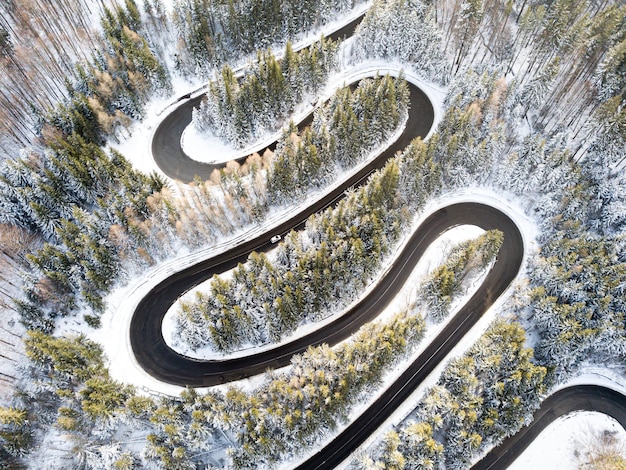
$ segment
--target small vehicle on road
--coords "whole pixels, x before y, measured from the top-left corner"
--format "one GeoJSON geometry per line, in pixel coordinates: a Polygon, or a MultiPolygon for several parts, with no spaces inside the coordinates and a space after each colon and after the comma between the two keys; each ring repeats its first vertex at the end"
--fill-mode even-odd
{"type": "Polygon", "coordinates": [[[271,236],[271,240],[270,238],[271,243],[276,243],[281,240],[282,237],[280,235],[276,235],[272,237],[271,236]]]}

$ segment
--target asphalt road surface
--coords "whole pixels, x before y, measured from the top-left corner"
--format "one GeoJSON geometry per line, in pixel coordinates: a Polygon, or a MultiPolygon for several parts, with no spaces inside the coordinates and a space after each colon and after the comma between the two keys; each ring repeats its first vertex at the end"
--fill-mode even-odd
{"type": "MultiPolygon", "coordinates": [[[[185,292],[217,273],[227,270],[246,260],[251,251],[271,248],[270,238],[301,226],[309,215],[331,205],[341,197],[346,188],[360,183],[415,137],[427,135],[433,121],[433,107],[421,90],[409,84],[411,92],[409,118],[406,131],[387,151],[326,198],[299,212],[279,227],[230,251],[199,263],[161,282],[140,302],[131,321],[130,336],[131,345],[138,362],[148,373],[165,382],[191,387],[207,386],[239,379],[288,364],[292,356],[320,343],[336,344],[376,316],[396,294],[427,246],[448,228],[462,224],[478,225],[485,229],[498,228],[504,232],[504,242],[494,266],[477,292],[455,316],[440,334],[394,384],[359,418],[335,439],[299,467],[303,469],[334,468],[354,451],[410,394],[414,389],[462,338],[475,322],[506,289],[519,270],[523,252],[523,242],[518,229],[506,215],[491,207],[475,203],[455,204],[434,213],[414,234],[396,263],[376,289],[354,309],[325,327],[298,340],[263,353],[227,361],[201,361],[179,355],[165,344],[161,326],[164,315],[172,304],[185,292]]],[[[481,470],[506,468],[549,423],[560,416],[576,410],[598,411],[611,415],[626,427],[626,397],[609,389],[597,386],[576,386],[559,391],[545,400],[536,414],[533,423],[500,445],[472,468],[481,470]]],[[[201,102],[199,97],[187,101],[164,119],[155,132],[152,147],[154,158],[164,174],[184,182],[190,182],[197,176],[205,180],[217,166],[195,162],[185,155],[180,146],[182,131],[191,121],[191,110],[201,102]]],[[[335,35],[349,35],[359,19],[335,35]]]]}
{"type": "MultiPolygon", "coordinates": [[[[384,152],[323,199],[293,214],[292,218],[274,229],[229,251],[199,263],[161,282],[138,304],[131,321],[130,332],[130,342],[137,361],[147,372],[162,381],[183,386],[208,386],[239,379],[288,364],[291,356],[305,350],[309,345],[324,342],[332,344],[346,337],[361,324],[377,314],[371,310],[363,316],[360,324],[354,321],[350,327],[341,327],[341,332],[336,332],[331,338],[330,331],[341,325],[334,323],[328,327],[296,342],[272,350],[262,355],[257,355],[229,361],[199,361],[180,355],[167,346],[162,336],[162,320],[171,305],[185,292],[216,274],[235,267],[239,262],[245,262],[250,252],[269,249],[273,246],[269,241],[274,235],[283,235],[292,229],[301,227],[310,215],[327,207],[343,196],[347,188],[361,183],[374,171],[379,168],[398,151],[404,149],[414,137],[427,135],[433,123],[434,113],[431,103],[420,89],[411,84],[409,117],[404,133],[384,152]]],[[[179,149],[171,160],[176,161],[175,166],[183,168],[189,159],[180,150],[179,139],[174,139],[179,149]]],[[[183,127],[169,125],[158,128],[168,135],[177,127],[182,133],[183,127]]],[[[158,130],[155,134],[155,141],[164,140],[158,130]]]]}
{"type": "Polygon", "coordinates": [[[560,417],[575,411],[595,411],[611,416],[619,422],[626,429],[626,397],[620,393],[611,389],[596,385],[579,385],[565,388],[558,391],[544,400],[539,409],[535,412],[532,423],[515,434],[496,447],[482,459],[472,467],[472,470],[496,470],[507,468],[538,436],[549,424],[560,417]]]}

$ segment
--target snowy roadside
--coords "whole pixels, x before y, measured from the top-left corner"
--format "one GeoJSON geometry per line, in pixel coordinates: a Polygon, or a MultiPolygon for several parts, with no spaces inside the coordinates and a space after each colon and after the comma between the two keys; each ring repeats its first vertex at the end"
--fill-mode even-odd
{"type": "MultiPolygon", "coordinates": [[[[96,331],[73,324],[73,330],[79,329],[103,346],[111,365],[111,373],[114,378],[137,385],[139,389],[149,392],[177,395],[182,388],[161,383],[144,372],[135,361],[130,347],[128,333],[131,315],[140,299],[148,293],[152,287],[172,274],[203,259],[224,251],[249,238],[260,235],[288,218],[293,207],[270,213],[263,224],[247,228],[214,246],[165,261],[147,271],[128,285],[112,292],[105,301],[109,307],[102,317],[102,327],[96,331]]],[[[398,75],[403,74],[407,80],[417,85],[426,93],[434,108],[435,118],[431,132],[435,129],[443,114],[443,101],[445,97],[445,90],[421,79],[417,75],[400,71],[396,66],[381,62],[369,62],[353,68],[343,76],[344,81],[351,81],[380,72],[398,75]]],[[[157,167],[151,156],[149,142],[143,142],[153,134],[149,132],[132,139],[119,149],[122,153],[135,156],[134,165],[146,171],[154,171],[154,168],[146,167],[146,158],[153,167],[157,167]],[[143,151],[136,149],[140,146],[143,151]]],[[[308,195],[305,203],[309,203],[312,199],[321,197],[340,185],[343,180],[367,164],[368,158],[325,190],[308,195]]],[[[146,130],[151,129],[156,125],[158,119],[154,117],[146,124],[146,130]]],[[[383,150],[382,146],[371,154],[376,155],[383,150]]],[[[404,129],[404,125],[397,130],[398,136],[404,129]]],[[[153,107],[158,107],[160,103],[155,103],[153,107]]]]}
{"type": "MultiPolygon", "coordinates": [[[[622,451],[626,450],[626,431],[614,418],[599,412],[579,411],[560,417],[547,427],[515,461],[507,470],[525,470],[531,468],[549,468],[553,470],[570,470],[579,466],[583,450],[598,444],[599,438],[607,433],[614,436],[617,441],[621,442],[622,451]]],[[[552,392],[574,385],[598,385],[618,391],[626,396],[626,382],[623,376],[608,368],[597,366],[586,366],[578,377],[556,387],[552,392]]]]}
{"type": "MultiPolygon", "coordinates": [[[[524,241],[524,256],[518,277],[445,358],[390,417],[345,461],[338,468],[347,468],[352,458],[365,450],[372,445],[394,426],[402,422],[413,410],[415,405],[429,388],[435,385],[447,363],[453,358],[461,355],[474,344],[498,316],[502,306],[513,292],[517,281],[523,276],[530,256],[537,248],[535,241],[537,230],[536,222],[530,219],[518,204],[514,196],[495,192],[486,188],[469,188],[464,190],[444,194],[428,203],[415,225],[416,228],[431,214],[448,205],[465,202],[477,202],[487,204],[500,210],[508,216],[518,225],[524,241]]],[[[482,278],[474,280],[474,284],[465,294],[456,301],[455,306],[445,320],[435,325],[429,324],[424,338],[412,355],[400,363],[384,377],[383,382],[376,395],[369,396],[367,400],[353,408],[345,425],[338,427],[336,433],[341,432],[349,423],[368,410],[369,404],[376,400],[404,371],[409,363],[413,362],[448,323],[458,310],[471,296],[480,285],[482,278]]],[[[391,315],[406,306],[406,301],[415,285],[413,276],[420,272],[423,268],[418,265],[410,278],[396,298],[381,315],[391,315]]],[[[329,436],[318,444],[318,449],[331,441],[335,436],[329,436]]],[[[281,468],[285,470],[293,466],[296,461],[285,462],[281,468]]],[[[298,461],[302,461],[308,456],[314,455],[315,450],[305,455],[298,456],[298,461]]],[[[460,236],[453,241],[460,242],[465,236],[460,236]]],[[[473,235],[479,234],[472,226],[473,235]]]]}
{"type": "Polygon", "coordinates": [[[581,453],[581,448],[590,447],[599,441],[599,437],[603,436],[605,432],[614,435],[622,444],[622,449],[626,444],[626,432],[616,420],[609,416],[598,412],[580,411],[560,417],[543,430],[524,452],[509,466],[507,470],[527,470],[531,468],[548,468],[552,470],[570,470],[579,468],[580,462],[577,456],[581,453]]]}
{"type": "Polygon", "coordinates": [[[27,360],[25,356],[23,339],[25,335],[25,329],[15,318],[17,315],[1,303],[0,308],[3,314],[0,322],[0,405],[4,406],[10,403],[13,395],[16,384],[20,382],[20,368],[27,360]]]}

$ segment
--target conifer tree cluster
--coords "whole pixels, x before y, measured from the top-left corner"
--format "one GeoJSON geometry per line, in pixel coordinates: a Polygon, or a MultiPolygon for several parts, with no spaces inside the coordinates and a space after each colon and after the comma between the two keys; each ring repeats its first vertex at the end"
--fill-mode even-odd
{"type": "Polygon", "coordinates": [[[229,458],[233,468],[255,468],[261,461],[272,465],[302,445],[311,445],[342,422],[352,406],[377,385],[387,370],[412,350],[424,336],[424,322],[421,316],[400,312],[384,322],[376,322],[365,326],[350,340],[333,349],[325,345],[310,348],[306,353],[294,357],[288,370],[269,374],[255,390],[247,393],[233,386],[224,392],[210,391],[201,394],[191,389],[182,393],[179,399],[164,398],[160,400],[138,395],[135,390],[112,379],[104,366],[104,358],[100,347],[83,336],[59,338],[35,331],[29,332],[26,342],[26,353],[30,359],[31,384],[20,393],[13,405],[0,409],[0,439],[4,449],[18,457],[26,451],[37,429],[30,426],[29,420],[48,420],[75,443],[73,462],[86,462],[90,468],[97,468],[107,461],[110,468],[129,468],[124,466],[140,462],[160,465],[166,468],[192,468],[206,460],[194,458],[192,454],[203,455],[213,444],[230,445],[229,458]],[[141,456],[120,446],[123,424],[133,424],[138,436],[147,440],[141,456]],[[235,442],[224,441],[224,431],[236,437],[235,442]]]}
{"type": "MultiPolygon", "coordinates": [[[[516,312],[538,335],[536,366],[519,325],[497,322],[466,356],[454,360],[417,408],[414,422],[389,435],[381,448],[372,454],[368,465],[393,467],[464,466],[472,456],[513,432],[526,420],[548,382],[544,366],[561,379],[574,373],[585,359],[624,363],[624,229],[626,225],[624,93],[624,6],[617,2],[505,2],[497,0],[432,2],[399,1],[375,2],[354,49],[357,57],[393,57],[408,61],[433,80],[451,83],[439,131],[425,143],[417,139],[364,187],[354,191],[332,211],[313,217],[302,235],[289,235],[271,258],[256,254],[236,270],[232,280],[214,279],[209,300],[212,318],[194,304],[181,317],[191,342],[200,340],[225,351],[247,342],[274,341],[304,321],[316,320],[325,306],[335,308],[359,293],[408,221],[432,194],[474,185],[489,185],[524,197],[526,207],[541,220],[540,254],[530,262],[528,302],[516,312]],[[430,42],[449,59],[443,72],[435,59],[420,66],[416,50],[433,57],[430,42]]],[[[40,132],[48,148],[4,165],[0,174],[0,217],[12,228],[41,236],[42,243],[29,257],[33,277],[17,306],[29,328],[50,331],[52,314],[63,314],[85,300],[96,312],[102,308],[101,295],[120,274],[121,260],[130,259],[142,267],[164,257],[181,239],[190,247],[256,219],[266,209],[263,172],[270,158],[254,156],[239,169],[232,166],[215,173],[212,182],[196,182],[186,190],[187,200],[175,200],[158,179],[135,173],[119,154],[98,149],[107,133],[116,134],[129,118],[139,117],[147,95],[167,86],[168,80],[146,45],[133,1],[109,10],[103,24],[106,48],[82,69],[68,101],[41,120],[40,132]],[[217,201],[213,189],[219,187],[224,197],[217,201]]],[[[372,326],[360,338],[371,343],[313,350],[293,363],[291,375],[271,374],[258,393],[231,389],[227,394],[186,392],[180,402],[140,397],[108,376],[98,347],[84,338],[64,339],[31,332],[26,344],[33,384],[18,395],[16,404],[0,410],[0,463],[9,454],[17,457],[49,422],[77,439],[72,458],[76,466],[129,468],[138,463],[168,468],[190,468],[207,464],[208,443],[220,442],[221,429],[238,436],[231,463],[243,467],[294,452],[294,441],[310,445],[319,429],[330,430],[347,412],[333,402],[348,403],[378,380],[377,373],[413,330],[395,319],[390,327],[372,326]],[[124,450],[116,430],[132,418],[135,426],[149,432],[145,452],[140,457],[124,450]],[[374,354],[358,356],[361,346],[374,354]]],[[[233,52],[266,46],[299,30],[294,25],[317,25],[350,3],[224,2],[176,1],[176,19],[180,32],[178,67],[191,75],[219,64],[233,52]],[[312,5],[315,13],[299,20],[276,21],[274,14],[290,7],[295,18],[312,5]],[[259,19],[265,27],[247,28],[259,19]]],[[[33,15],[33,32],[43,28],[46,17],[54,40],[33,55],[55,57],[64,64],[54,69],[48,61],[36,75],[19,62],[21,46],[13,29],[21,15],[14,0],[2,6],[10,15],[0,15],[0,65],[8,78],[0,88],[2,117],[17,115],[11,96],[26,102],[38,81],[47,92],[31,95],[51,110],[67,91],[44,78],[72,68],[59,39],[59,17],[76,15],[68,0],[53,2],[60,15],[33,15]]],[[[332,113],[318,118],[310,130],[298,136],[291,127],[281,145],[285,155],[272,182],[289,198],[288,174],[297,175],[299,187],[327,180],[333,170],[316,170],[332,139],[313,135],[330,122],[340,123],[346,167],[356,155],[350,105],[336,101],[332,113]],[[308,168],[295,160],[304,158],[313,164],[308,168]]],[[[145,2],[151,39],[166,22],[159,0],[145,2]]],[[[28,141],[25,122],[11,129],[15,138],[28,141]]],[[[381,124],[370,120],[371,129],[377,131],[381,124]]]]}
{"type": "Polygon", "coordinates": [[[287,43],[282,60],[278,60],[270,50],[257,53],[256,61],[251,63],[242,79],[238,79],[230,67],[225,65],[218,76],[210,82],[206,97],[194,113],[193,122],[198,129],[204,132],[209,132],[235,147],[244,147],[255,141],[266,132],[278,129],[304,97],[317,91],[325,82],[335,63],[337,43],[322,37],[319,41],[297,53],[293,51],[291,44],[287,43]]]}
{"type": "Polygon", "coordinates": [[[533,129],[547,136],[568,132],[564,142],[573,152],[572,159],[584,158],[586,142],[595,135],[611,128],[615,131],[620,125],[611,125],[624,121],[624,115],[617,103],[623,102],[623,52],[625,45],[624,6],[618,2],[606,2],[599,5],[589,1],[577,2],[567,0],[555,2],[520,3],[490,0],[471,2],[464,8],[462,2],[436,4],[436,21],[445,26],[444,51],[453,54],[454,58],[449,69],[454,76],[471,69],[481,69],[485,66],[508,77],[518,89],[521,109],[516,111],[525,115],[532,109],[528,120],[533,129]],[[601,121],[589,127],[587,120],[594,115],[602,115],[601,121]],[[605,108],[606,114],[598,111],[605,108]]]}
{"type": "MultiPolygon", "coordinates": [[[[400,312],[386,321],[374,322],[363,327],[349,340],[333,348],[324,345],[309,348],[305,353],[293,357],[289,369],[268,374],[260,385],[249,391],[230,386],[225,392],[210,391],[205,394],[191,390],[182,394],[182,404],[163,403],[154,413],[152,420],[159,423],[159,430],[148,440],[154,460],[169,461],[176,448],[181,447],[180,455],[188,455],[199,451],[206,442],[205,437],[215,435],[217,426],[236,436],[229,452],[229,460],[233,468],[257,468],[261,465],[274,465],[282,459],[318,442],[324,435],[343,423],[351,407],[371,391],[393,364],[410,353],[424,335],[424,322],[421,316],[400,312]]],[[[179,465],[190,460],[176,460],[179,465]]]]}
{"type": "Polygon", "coordinates": [[[48,330],[51,326],[48,316],[39,307],[48,304],[53,307],[54,315],[67,313],[76,307],[77,293],[97,311],[103,310],[101,295],[115,278],[118,261],[117,247],[109,240],[109,229],[113,223],[124,224],[124,214],[132,211],[145,212],[146,199],[152,192],[161,190],[163,183],[156,177],[148,177],[132,170],[129,163],[117,152],[108,153],[75,133],[52,142],[49,150],[42,154],[32,153],[27,158],[7,162],[0,173],[0,200],[2,223],[11,224],[42,236],[45,242],[41,249],[27,257],[37,275],[26,287],[26,299],[19,301],[23,321],[30,327],[48,330]]]}
{"type": "MultiPolygon", "coordinates": [[[[74,443],[74,456],[67,464],[73,466],[88,462],[91,469],[105,463],[110,468],[129,468],[121,466],[123,462],[136,460],[130,452],[122,450],[119,443],[122,438],[119,424],[140,419],[139,411],[147,399],[136,396],[134,388],[115,381],[109,375],[100,346],[82,335],[65,338],[57,338],[38,331],[31,331],[25,339],[25,351],[30,360],[28,370],[32,381],[16,395],[14,406],[0,409],[0,436],[5,443],[21,441],[35,436],[41,429],[31,425],[38,421],[47,422],[55,427],[74,443]],[[20,423],[20,430],[15,428],[20,423]]],[[[22,451],[27,450],[28,446],[22,446],[22,451]]]]}
{"type": "Polygon", "coordinates": [[[626,262],[623,237],[593,237],[583,231],[577,221],[565,221],[555,233],[542,246],[541,256],[536,262],[530,275],[534,288],[531,293],[532,305],[532,319],[541,336],[536,348],[538,358],[545,364],[555,364],[559,373],[566,377],[574,373],[584,361],[594,358],[605,361],[621,361],[626,355],[626,332],[623,315],[625,306],[624,293],[626,286],[626,262]]]}
{"type": "Polygon", "coordinates": [[[440,49],[441,41],[441,33],[434,21],[432,8],[425,2],[418,0],[376,0],[368,11],[363,21],[358,27],[354,37],[354,52],[352,60],[356,62],[372,59],[398,60],[416,70],[424,77],[434,82],[441,83],[447,83],[449,79],[445,57],[440,49]]]}
{"type": "Polygon", "coordinates": [[[368,455],[363,457],[362,466],[366,468],[438,468],[442,466],[451,469],[467,468],[475,456],[519,430],[539,405],[541,396],[546,388],[546,368],[533,364],[533,351],[525,346],[525,331],[519,324],[497,321],[464,355],[451,361],[444,370],[437,384],[428,390],[412,415],[395,430],[388,432],[383,442],[368,455]]]}
{"type": "MultiPolygon", "coordinates": [[[[436,147],[432,160],[439,162],[443,185],[452,188],[476,184],[493,184],[520,195],[531,193],[540,195],[533,205],[541,221],[540,254],[533,261],[529,274],[531,291],[525,296],[527,309],[520,307],[520,314],[539,335],[536,355],[541,364],[554,369],[558,381],[574,374],[585,360],[620,361],[624,356],[624,327],[621,314],[623,310],[621,291],[624,283],[623,236],[622,232],[626,222],[626,194],[621,189],[624,178],[623,174],[612,169],[623,156],[623,148],[618,152],[602,131],[586,143],[586,159],[582,162],[573,161],[577,148],[567,149],[562,135],[557,134],[549,138],[537,136],[518,136],[502,122],[516,123],[525,112],[522,106],[527,88],[512,84],[507,86],[495,75],[470,73],[472,78],[452,81],[448,101],[450,106],[438,131],[428,143],[436,147]]],[[[624,139],[624,134],[616,131],[613,138],[624,139]]],[[[600,116],[590,116],[591,122],[596,123],[600,116]]]]}
{"type": "Polygon", "coordinates": [[[33,111],[53,108],[67,97],[66,84],[74,74],[76,61],[88,61],[91,57],[91,52],[101,47],[99,34],[94,31],[93,24],[97,16],[96,8],[101,8],[107,0],[90,1],[84,0],[61,0],[54,2],[43,0],[13,0],[0,3],[0,149],[8,154],[14,154],[17,149],[36,144],[36,132],[33,111]]]}
{"type": "Polygon", "coordinates": [[[6,162],[0,170],[0,222],[26,231],[40,238],[42,243],[34,245],[34,251],[21,259],[28,266],[23,298],[15,299],[23,324],[30,328],[52,331],[54,317],[75,312],[85,303],[94,310],[85,317],[95,327],[105,306],[102,298],[121,279],[140,268],[144,268],[170,256],[175,247],[198,248],[253,221],[261,219],[266,214],[264,173],[270,158],[253,155],[242,165],[234,163],[215,173],[210,181],[198,181],[180,190],[185,197],[177,197],[156,174],[145,175],[132,169],[129,162],[116,151],[106,152],[96,145],[85,141],[77,134],[55,140],[44,154],[31,152],[27,158],[6,162]]]}
{"type": "Polygon", "coordinates": [[[0,407],[0,439],[3,445],[0,451],[0,462],[12,464],[14,460],[25,455],[33,441],[33,432],[29,422],[30,416],[27,408],[23,407],[18,407],[11,406],[7,407],[0,407]]]}
{"type": "Polygon", "coordinates": [[[56,137],[59,132],[63,135],[77,134],[89,141],[103,146],[107,137],[112,136],[116,138],[116,133],[129,126],[132,121],[143,117],[143,106],[156,92],[167,93],[171,91],[170,77],[168,71],[151,50],[146,39],[142,35],[142,22],[140,13],[134,0],[125,0],[125,8],[118,5],[113,9],[105,8],[102,19],[103,37],[103,49],[95,53],[92,61],[76,65],[77,82],[68,89],[69,99],[41,117],[39,127],[39,131],[46,140],[56,137]]]}
{"type": "Polygon", "coordinates": [[[396,205],[395,196],[398,189],[399,167],[393,162],[379,173],[372,176],[367,186],[354,192],[334,209],[312,218],[307,223],[306,236],[294,233],[279,245],[275,261],[271,262],[265,254],[253,253],[246,264],[241,264],[234,270],[232,279],[225,279],[215,276],[210,283],[210,294],[197,293],[195,301],[183,303],[177,316],[180,337],[193,348],[209,345],[220,351],[230,351],[247,344],[259,344],[277,341],[303,323],[319,320],[329,311],[347,304],[368,282],[399,235],[402,227],[401,208],[396,205]]]}
{"type": "Polygon", "coordinates": [[[293,125],[286,129],[277,146],[272,165],[268,175],[268,202],[281,204],[303,196],[311,188],[321,187],[329,182],[336,173],[352,167],[388,138],[389,134],[396,130],[407,114],[408,89],[405,81],[387,76],[361,80],[356,88],[345,87],[337,91],[326,105],[316,111],[311,127],[298,133],[293,125]]]}
{"type": "Polygon", "coordinates": [[[495,258],[501,246],[503,239],[503,233],[497,230],[490,230],[473,240],[467,241],[455,246],[445,262],[436,268],[421,284],[419,295],[422,302],[426,304],[429,316],[435,321],[440,321],[448,316],[452,301],[460,294],[459,290],[464,280],[486,268],[495,258]]]}
{"type": "Polygon", "coordinates": [[[286,455],[291,455],[318,442],[321,436],[332,430],[343,421],[350,408],[380,380],[393,364],[419,343],[424,333],[424,322],[420,316],[407,316],[403,312],[384,322],[376,322],[365,326],[348,342],[332,349],[325,346],[310,349],[300,356],[295,356],[288,372],[271,374],[262,386],[251,395],[232,388],[225,394],[231,406],[225,418],[237,433],[238,447],[230,453],[235,468],[257,468],[262,461],[272,465],[286,455]]]}
{"type": "Polygon", "coordinates": [[[208,72],[240,57],[247,57],[257,51],[277,46],[298,38],[303,34],[328,23],[355,6],[358,2],[315,0],[301,2],[290,0],[280,2],[264,0],[229,0],[225,2],[213,2],[209,0],[177,0],[174,5],[173,21],[178,31],[179,43],[176,57],[178,69],[185,75],[197,75],[206,76],[208,72]]]}
{"type": "MultiPolygon", "coordinates": [[[[322,27],[356,6],[356,2],[332,2],[328,0],[275,2],[264,0],[235,0],[227,2],[214,2],[207,0],[176,0],[170,12],[162,0],[143,0],[139,5],[133,0],[62,0],[53,4],[45,0],[13,0],[0,8],[0,68],[3,73],[0,83],[0,126],[6,139],[0,139],[0,148],[12,150],[35,143],[42,125],[56,120],[47,113],[63,102],[67,106],[90,97],[92,112],[99,116],[100,125],[106,133],[120,137],[129,120],[142,116],[145,94],[156,89],[170,91],[170,73],[178,73],[188,78],[208,77],[225,64],[240,61],[240,65],[253,58],[259,50],[283,46],[290,40],[301,39],[303,34],[322,27]],[[93,19],[103,13],[102,28],[94,27],[93,19]],[[165,63],[175,63],[173,70],[165,69],[165,63]],[[67,83],[73,84],[68,91],[67,83]]],[[[314,69],[310,79],[318,79],[320,70],[314,69]]]]}

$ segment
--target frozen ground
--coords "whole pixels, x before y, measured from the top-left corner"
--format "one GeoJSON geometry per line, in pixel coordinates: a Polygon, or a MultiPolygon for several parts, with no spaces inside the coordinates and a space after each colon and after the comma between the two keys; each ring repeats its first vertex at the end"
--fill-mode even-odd
{"type": "MultiPolygon", "coordinates": [[[[162,263],[138,277],[126,286],[115,291],[106,301],[110,307],[102,319],[102,327],[98,330],[85,329],[77,323],[65,326],[66,330],[83,331],[103,345],[110,362],[111,373],[114,378],[133,384],[146,393],[176,395],[181,388],[158,382],[143,371],[134,360],[128,341],[128,328],[131,314],[139,299],[143,297],[156,282],[208,255],[226,249],[234,244],[266,229],[266,227],[252,227],[249,231],[237,234],[213,247],[162,263]]],[[[514,465],[514,470],[533,468],[572,469],[572,446],[579,435],[590,427],[594,429],[613,429],[615,423],[601,414],[578,413],[559,421],[545,431],[514,465]]],[[[151,103],[144,122],[135,126],[129,139],[117,148],[130,159],[135,167],[147,172],[155,171],[160,173],[151,156],[150,145],[153,130],[166,113],[173,107],[173,99],[163,99],[151,103]]],[[[525,241],[527,259],[530,252],[538,249],[533,241],[536,235],[534,222],[527,219],[515,198],[482,189],[470,189],[460,193],[451,194],[430,203],[420,220],[438,208],[449,203],[472,200],[486,202],[502,209],[520,224],[525,241]]],[[[414,294],[417,279],[431,266],[439,261],[437,251],[453,241],[471,237],[467,228],[460,228],[443,237],[417,267],[412,277],[395,301],[384,314],[393,313],[407,305],[414,294]]],[[[367,63],[336,76],[325,93],[355,78],[357,73],[364,76],[378,70],[382,73],[394,69],[396,74],[400,69],[385,61],[367,63]]],[[[206,153],[207,142],[192,136],[192,132],[187,132],[184,143],[186,151],[195,158],[215,161],[221,155],[226,155],[226,149],[213,147],[212,156],[206,153]]],[[[442,103],[446,91],[423,81],[409,70],[403,70],[405,77],[423,88],[433,103],[437,123],[443,114],[442,103]]],[[[502,298],[483,318],[454,350],[451,355],[459,355],[478,338],[497,314],[502,298]]],[[[411,411],[409,404],[397,412],[364,446],[381,436],[390,425],[401,421],[411,411]]],[[[446,361],[444,361],[406,403],[414,403],[437,378],[446,361]]],[[[175,96],[180,96],[199,88],[203,83],[191,84],[177,80],[174,84],[175,96]]],[[[417,354],[445,323],[431,327],[417,354]]],[[[401,364],[385,378],[390,382],[398,376],[403,368],[401,364]]],[[[276,224],[285,214],[276,214],[267,224],[276,224]]],[[[365,411],[367,404],[354,410],[353,415],[365,411]]],[[[256,383],[253,378],[242,385],[249,387],[256,383]]],[[[304,113],[311,109],[306,107],[297,111],[304,113]]],[[[315,38],[320,34],[316,32],[311,38],[315,38]]]]}
{"type": "Polygon", "coordinates": [[[615,419],[601,413],[580,411],[567,415],[556,420],[543,431],[524,452],[507,470],[547,469],[554,470],[570,470],[579,468],[581,449],[592,444],[597,437],[605,432],[612,433],[622,442],[622,448],[626,448],[626,432],[615,419]]]}
{"type": "MultiPolygon", "coordinates": [[[[554,470],[568,470],[577,469],[580,463],[584,463],[584,452],[598,443],[599,439],[605,432],[613,435],[621,446],[621,453],[626,459],[626,430],[614,419],[602,413],[583,411],[569,414],[556,420],[543,431],[514,463],[510,466],[509,470],[547,469],[554,470]]],[[[602,367],[588,367],[583,375],[562,386],[580,384],[597,384],[620,391],[626,394],[626,383],[620,374],[602,367]]]]}

